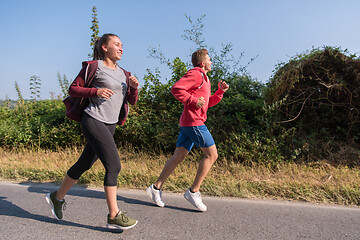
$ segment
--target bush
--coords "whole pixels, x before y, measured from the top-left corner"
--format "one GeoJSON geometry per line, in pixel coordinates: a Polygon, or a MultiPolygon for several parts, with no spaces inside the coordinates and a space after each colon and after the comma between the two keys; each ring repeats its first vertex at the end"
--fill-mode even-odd
{"type": "Polygon", "coordinates": [[[296,130],[293,135],[287,138],[288,148],[286,151],[297,149],[303,153],[299,155],[299,159],[303,160],[329,158],[329,149],[337,149],[336,145],[346,143],[350,146],[354,146],[359,150],[360,124],[360,61],[349,53],[338,48],[326,47],[322,49],[314,49],[309,53],[298,55],[285,64],[280,65],[270,82],[266,95],[266,104],[276,106],[272,116],[272,121],[276,123],[273,130],[279,134],[290,129],[296,130]]]}
{"type": "MultiPolygon", "coordinates": [[[[223,100],[217,105],[209,109],[207,125],[211,132],[217,144],[220,156],[237,161],[249,161],[249,157],[244,157],[244,149],[249,148],[261,155],[265,146],[256,142],[268,140],[260,136],[251,136],[262,129],[260,116],[263,112],[263,91],[264,85],[252,79],[248,74],[231,71],[223,65],[224,61],[215,55],[216,63],[211,72],[212,92],[217,90],[219,80],[223,80],[229,83],[231,87],[224,95],[223,100]],[[257,141],[247,141],[244,136],[257,141]]],[[[162,84],[160,74],[157,69],[154,73],[149,70],[144,79],[145,83],[139,92],[139,101],[135,106],[131,106],[128,119],[124,126],[118,126],[114,138],[119,145],[129,145],[150,152],[161,152],[170,153],[174,151],[179,129],[179,119],[183,109],[182,105],[171,93],[171,86],[187,72],[186,64],[176,57],[172,62],[168,64],[172,72],[171,79],[162,84]]],[[[84,144],[84,138],[81,132],[79,123],[69,120],[65,115],[65,108],[62,102],[58,100],[44,100],[46,101],[28,102],[12,110],[2,107],[3,117],[0,122],[0,137],[3,147],[21,146],[26,147],[38,147],[50,149],[63,148],[69,146],[78,146],[84,144]]],[[[260,157],[256,154],[249,154],[257,161],[265,161],[265,157],[260,157]]],[[[269,158],[272,162],[271,154],[266,154],[269,158]]]]}
{"type": "MultiPolygon", "coordinates": [[[[264,135],[262,130],[267,128],[263,123],[263,93],[264,85],[252,79],[246,71],[246,66],[240,66],[240,60],[244,53],[236,60],[231,54],[233,44],[225,44],[218,54],[214,49],[209,48],[209,54],[212,58],[212,70],[209,74],[212,85],[212,92],[217,91],[218,81],[225,81],[229,83],[230,87],[219,104],[209,109],[207,125],[211,132],[218,146],[220,156],[237,161],[247,161],[251,158],[256,161],[265,161],[265,156],[269,157],[268,161],[273,161],[272,156],[278,159],[277,154],[270,153],[265,145],[271,137],[264,135]],[[247,147],[252,149],[251,157],[244,157],[244,151],[247,147]]],[[[128,145],[151,152],[160,151],[170,153],[175,149],[175,144],[179,129],[179,120],[183,106],[173,96],[170,91],[173,84],[187,72],[191,64],[182,62],[178,57],[172,61],[166,58],[159,50],[151,49],[150,56],[157,58],[168,66],[172,72],[171,79],[161,82],[160,71],[151,72],[150,69],[144,79],[145,83],[139,93],[139,100],[136,106],[131,106],[128,120],[124,126],[118,127],[115,133],[115,141],[122,145],[128,145]]],[[[84,142],[78,123],[70,121],[65,117],[65,109],[61,101],[40,101],[33,103],[28,103],[13,110],[3,109],[5,118],[1,119],[0,128],[0,138],[2,146],[11,147],[19,145],[26,147],[38,146],[44,148],[53,148],[80,145],[84,142]]],[[[206,48],[205,41],[202,37],[203,25],[202,23],[204,16],[194,21],[187,17],[192,28],[184,31],[183,39],[192,41],[199,48],[206,48]]],[[[58,75],[60,86],[63,91],[68,83],[67,79],[62,80],[59,73],[58,75]]],[[[249,64],[255,59],[249,60],[249,64]]],[[[272,141],[273,145],[277,141],[272,141]]],[[[274,146],[276,152],[278,148],[274,146]]]]}
{"type": "Polygon", "coordinates": [[[186,73],[186,65],[177,58],[173,62],[171,67],[173,70],[173,77],[166,83],[161,83],[159,73],[156,69],[155,74],[148,70],[148,74],[144,78],[145,83],[139,93],[139,98],[137,103],[135,106],[131,106],[131,109],[128,120],[124,126],[118,128],[118,131],[115,137],[118,143],[129,143],[135,147],[151,151],[164,151],[168,152],[173,151],[177,135],[179,130],[178,127],[179,118],[182,111],[182,105],[171,95],[171,88],[176,79],[186,73]]]}
{"type": "Polygon", "coordinates": [[[41,100],[43,101],[27,102],[19,105],[11,110],[5,107],[1,107],[0,132],[1,146],[10,148],[15,147],[39,147],[49,149],[55,149],[60,147],[64,147],[82,144],[84,141],[81,132],[79,123],[68,120],[64,113],[65,113],[65,108],[63,103],[58,100],[41,100]]]}
{"type": "MultiPolygon", "coordinates": [[[[119,127],[116,136],[117,141],[121,143],[129,143],[133,146],[146,151],[155,152],[159,151],[169,153],[175,150],[175,145],[179,130],[179,119],[183,109],[182,105],[171,93],[171,86],[187,72],[186,64],[176,57],[169,65],[173,73],[172,78],[165,83],[160,82],[160,75],[157,70],[153,74],[149,69],[147,77],[145,75],[145,83],[139,94],[139,100],[136,106],[132,107],[128,120],[124,127],[119,127]]],[[[261,118],[257,117],[262,115],[263,111],[263,91],[264,85],[252,79],[249,75],[229,72],[218,65],[211,70],[212,92],[216,91],[218,87],[218,81],[221,80],[228,82],[231,87],[224,95],[223,100],[217,105],[209,109],[208,114],[208,119],[206,123],[216,142],[220,156],[237,161],[245,161],[240,152],[234,155],[236,149],[242,152],[242,149],[235,147],[229,153],[229,145],[231,141],[233,146],[238,146],[242,144],[243,136],[250,136],[263,128],[260,124],[261,118]]],[[[254,157],[256,161],[259,159],[254,157]]]]}

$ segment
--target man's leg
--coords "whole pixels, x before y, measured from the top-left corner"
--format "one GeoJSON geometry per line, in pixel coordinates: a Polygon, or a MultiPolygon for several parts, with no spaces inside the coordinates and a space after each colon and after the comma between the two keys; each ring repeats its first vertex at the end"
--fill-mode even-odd
{"type": "Polygon", "coordinates": [[[208,173],[211,167],[214,163],[217,160],[218,156],[216,145],[206,148],[201,148],[201,149],[205,155],[199,165],[195,179],[192,186],[191,185],[191,190],[194,192],[199,192],[200,186],[203,181],[208,173]]]}
{"type": "Polygon", "coordinates": [[[179,163],[183,161],[185,159],[189,152],[186,148],[182,147],[177,147],[174,153],[166,163],[159,177],[155,183],[154,185],[157,189],[161,189],[164,183],[169,176],[175,169],[179,163]]]}
{"type": "Polygon", "coordinates": [[[203,203],[199,189],[201,184],[205,178],[211,167],[216,160],[218,156],[216,147],[217,146],[213,145],[211,147],[203,148],[201,148],[205,155],[201,162],[200,162],[194,182],[192,186],[185,192],[184,197],[193,205],[201,211],[207,211],[207,206],[203,203]]]}
{"type": "Polygon", "coordinates": [[[188,154],[189,152],[186,148],[182,147],[177,147],[174,153],[166,163],[159,177],[155,183],[149,186],[146,190],[147,193],[150,198],[160,207],[164,207],[166,205],[165,204],[162,200],[162,192],[161,190],[162,186],[171,173],[172,173],[179,163],[183,161],[188,154]]]}

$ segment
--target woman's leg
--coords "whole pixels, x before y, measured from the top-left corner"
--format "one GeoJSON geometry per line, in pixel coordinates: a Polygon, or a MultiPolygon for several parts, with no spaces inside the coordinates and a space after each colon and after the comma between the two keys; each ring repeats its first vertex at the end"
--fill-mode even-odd
{"type": "Polygon", "coordinates": [[[87,129],[83,132],[86,138],[91,146],[92,149],[100,159],[105,169],[104,187],[106,200],[108,206],[110,217],[114,217],[119,211],[117,203],[117,181],[118,175],[121,169],[120,159],[117,147],[113,137],[116,128],[116,124],[105,124],[96,120],[92,118],[88,118],[88,121],[86,121],[87,129]]]}
{"type": "Polygon", "coordinates": [[[104,186],[106,200],[109,211],[107,219],[107,226],[111,228],[128,229],[133,227],[137,224],[137,220],[127,217],[124,212],[120,212],[117,203],[117,183],[118,175],[121,169],[120,159],[117,147],[113,137],[116,128],[116,124],[106,124],[89,117],[87,117],[85,122],[87,127],[83,132],[94,153],[99,157],[105,169],[104,186]]]}
{"type": "Polygon", "coordinates": [[[77,180],[71,178],[66,174],[60,187],[58,191],[57,190],[56,198],[59,200],[63,200],[65,196],[70,189],[77,181],[77,180]]]}
{"type": "Polygon", "coordinates": [[[94,164],[98,157],[92,149],[91,145],[87,144],[84,149],[80,157],[76,163],[70,168],[65,176],[63,181],[58,191],[57,192],[56,197],[60,200],[64,199],[65,196],[69,190],[77,181],[84,172],[91,168],[92,165],[94,164]]]}
{"type": "Polygon", "coordinates": [[[110,218],[116,218],[114,217],[118,214],[119,210],[117,202],[117,186],[104,186],[105,194],[108,207],[109,211],[109,214],[110,218]]]}

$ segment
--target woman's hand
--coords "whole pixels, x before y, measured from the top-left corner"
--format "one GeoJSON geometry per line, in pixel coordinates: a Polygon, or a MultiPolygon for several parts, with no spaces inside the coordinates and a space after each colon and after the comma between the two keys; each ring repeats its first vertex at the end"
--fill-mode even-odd
{"type": "Polygon", "coordinates": [[[101,88],[103,89],[98,89],[97,92],[97,96],[100,97],[108,99],[113,95],[114,95],[114,92],[112,90],[105,88],[101,88]]]}
{"type": "Polygon", "coordinates": [[[139,83],[136,77],[132,76],[130,76],[129,79],[129,83],[130,87],[137,89],[139,85],[139,83]]]}

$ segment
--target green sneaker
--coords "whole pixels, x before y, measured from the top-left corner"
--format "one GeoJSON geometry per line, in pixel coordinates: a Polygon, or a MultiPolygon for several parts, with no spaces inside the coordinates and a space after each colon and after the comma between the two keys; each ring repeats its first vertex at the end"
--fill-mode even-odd
{"type": "Polygon", "coordinates": [[[116,215],[114,219],[111,219],[109,214],[108,213],[107,220],[107,227],[113,229],[119,229],[124,230],[129,229],[133,227],[137,224],[138,221],[134,219],[130,218],[126,216],[126,212],[124,212],[118,211],[120,212],[116,215]]]}
{"type": "Polygon", "coordinates": [[[63,214],[62,211],[66,209],[66,204],[65,199],[62,201],[57,200],[56,195],[57,191],[53,192],[46,195],[46,199],[48,203],[51,207],[51,210],[55,218],[59,220],[63,218],[63,214]]]}

